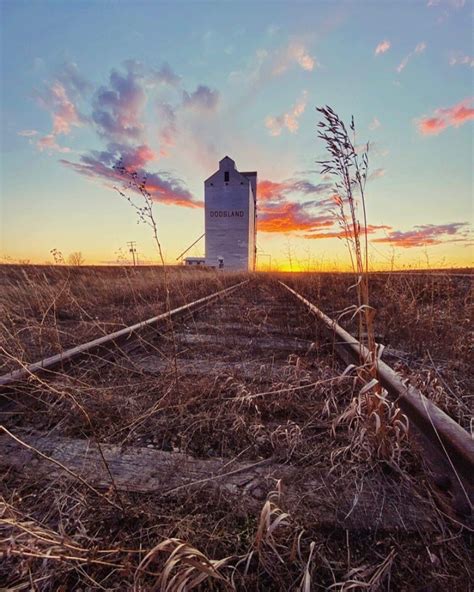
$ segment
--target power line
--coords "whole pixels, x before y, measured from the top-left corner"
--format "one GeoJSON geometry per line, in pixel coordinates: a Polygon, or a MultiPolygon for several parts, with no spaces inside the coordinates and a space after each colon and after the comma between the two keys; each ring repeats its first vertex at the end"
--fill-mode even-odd
{"type": "Polygon", "coordinates": [[[137,264],[138,254],[136,259],[137,248],[136,250],[136,241],[130,241],[126,243],[129,248],[129,252],[132,253],[133,263],[134,266],[138,265],[137,264]]]}
{"type": "Polygon", "coordinates": [[[184,251],[176,258],[176,260],[180,260],[188,251],[202,239],[205,235],[205,233],[204,233],[196,240],[184,251]]]}

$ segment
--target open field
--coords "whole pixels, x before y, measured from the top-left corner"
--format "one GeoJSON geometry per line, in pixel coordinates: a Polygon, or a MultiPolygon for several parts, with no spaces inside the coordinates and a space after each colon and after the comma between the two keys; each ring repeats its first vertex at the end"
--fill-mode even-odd
{"type": "MultiPolygon", "coordinates": [[[[32,362],[147,318],[166,311],[166,293],[162,267],[92,267],[30,266],[0,265],[0,311],[2,319],[0,338],[7,355],[3,354],[0,361],[1,367],[5,370],[16,366],[12,356],[24,362],[32,362]]],[[[198,298],[239,280],[239,274],[216,275],[212,272],[171,268],[169,276],[170,304],[172,308],[198,298]]]]}
{"type": "MultiPolygon", "coordinates": [[[[386,440],[389,449],[382,454],[373,439],[361,437],[357,422],[343,415],[361,387],[334,354],[332,344],[312,315],[276,283],[281,278],[352,332],[356,328],[344,310],[355,302],[348,275],[284,274],[222,274],[182,269],[169,271],[170,304],[175,307],[246,279],[251,281],[228,296],[189,316],[145,330],[138,340],[123,345],[115,354],[89,357],[49,377],[38,376],[9,394],[13,399],[0,409],[6,430],[0,435],[3,501],[0,542],[4,555],[0,578],[14,590],[165,589],[176,590],[184,578],[202,580],[200,590],[446,590],[469,590],[472,583],[470,516],[461,499],[450,505],[442,480],[435,485],[427,476],[418,446],[401,431],[386,440]]],[[[71,346],[166,311],[166,291],[162,269],[3,267],[2,272],[2,359],[4,372],[71,346]]],[[[378,275],[371,281],[371,301],[377,310],[375,324],[377,340],[387,346],[386,359],[458,422],[469,430],[472,406],[468,348],[470,279],[440,275],[408,276],[378,275]]]]}

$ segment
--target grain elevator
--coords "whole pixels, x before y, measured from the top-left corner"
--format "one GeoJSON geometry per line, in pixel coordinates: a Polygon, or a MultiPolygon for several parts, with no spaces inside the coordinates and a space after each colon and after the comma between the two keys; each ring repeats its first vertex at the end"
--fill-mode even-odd
{"type": "Polygon", "coordinates": [[[226,155],[219,163],[219,169],[204,182],[205,198],[205,259],[206,265],[227,270],[246,270],[251,271],[255,270],[256,248],[256,211],[257,189],[257,172],[240,172],[236,169],[235,162],[226,155]]]}

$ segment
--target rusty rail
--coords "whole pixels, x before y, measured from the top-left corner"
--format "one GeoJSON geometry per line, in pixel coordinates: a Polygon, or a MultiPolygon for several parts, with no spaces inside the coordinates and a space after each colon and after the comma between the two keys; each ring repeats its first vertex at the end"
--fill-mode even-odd
{"type": "Polygon", "coordinates": [[[219,297],[227,295],[248,282],[249,279],[169,311],[135,324],[72,348],[34,363],[25,366],[19,369],[0,376],[0,389],[25,381],[33,375],[46,371],[52,370],[61,365],[72,361],[87,353],[92,353],[105,346],[106,347],[129,338],[135,333],[145,328],[174,317],[182,313],[188,312],[202,305],[206,304],[219,297]]]}
{"type": "MultiPolygon", "coordinates": [[[[386,390],[391,398],[397,403],[410,420],[431,443],[442,457],[448,460],[470,485],[474,485],[474,441],[466,430],[439,408],[415,387],[405,384],[401,376],[383,361],[379,360],[377,364],[377,376],[380,383],[386,390]]],[[[318,319],[322,321],[327,329],[337,336],[336,349],[345,362],[358,364],[369,359],[369,352],[365,346],[308,300],[281,281],[279,283],[303,303],[318,319]]]]}

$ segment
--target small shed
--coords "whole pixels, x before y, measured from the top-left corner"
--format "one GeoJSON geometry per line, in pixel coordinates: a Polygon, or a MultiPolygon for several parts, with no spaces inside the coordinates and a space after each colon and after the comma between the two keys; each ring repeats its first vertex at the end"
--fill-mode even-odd
{"type": "Polygon", "coordinates": [[[203,257],[185,257],[184,262],[185,266],[204,266],[207,260],[203,257]]]}

